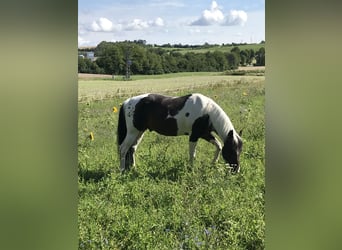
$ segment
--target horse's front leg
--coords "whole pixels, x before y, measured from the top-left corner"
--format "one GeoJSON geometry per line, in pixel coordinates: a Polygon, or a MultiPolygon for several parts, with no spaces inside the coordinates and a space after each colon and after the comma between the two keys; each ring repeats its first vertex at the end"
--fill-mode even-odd
{"type": "Polygon", "coordinates": [[[212,163],[216,163],[218,161],[219,155],[222,149],[221,143],[209,132],[204,134],[200,137],[202,138],[214,145],[216,147],[216,151],[214,155],[214,159],[213,159],[212,163]]]}
{"type": "Polygon", "coordinates": [[[209,142],[213,144],[215,147],[216,145],[216,151],[214,155],[214,159],[213,159],[212,163],[216,163],[218,161],[219,155],[222,149],[221,143],[215,138],[214,138],[209,141],[209,142]]]}
{"type": "Polygon", "coordinates": [[[190,164],[192,167],[193,163],[196,153],[196,149],[197,141],[189,141],[189,156],[190,164]]]}

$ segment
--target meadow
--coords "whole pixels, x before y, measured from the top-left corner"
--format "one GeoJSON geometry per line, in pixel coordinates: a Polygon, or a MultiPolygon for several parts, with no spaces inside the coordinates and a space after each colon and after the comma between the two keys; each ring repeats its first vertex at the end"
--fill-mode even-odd
{"type": "Polygon", "coordinates": [[[175,51],[181,53],[181,54],[185,54],[189,52],[198,53],[204,53],[217,51],[224,52],[229,52],[235,47],[239,47],[240,50],[247,50],[245,49],[252,50],[256,51],[260,49],[265,47],[265,44],[239,44],[241,45],[222,46],[220,45],[208,47],[208,48],[204,46],[205,47],[191,48],[162,48],[165,50],[171,51],[175,51]]]}
{"type": "Polygon", "coordinates": [[[265,99],[264,76],[228,76],[204,74],[185,75],[179,76],[167,76],[156,79],[139,79],[130,81],[90,80],[79,80],[78,159],[78,174],[79,198],[78,213],[79,235],[79,249],[265,249],[265,139],[264,105],[265,99]],[[188,136],[168,137],[159,135],[154,132],[146,132],[136,154],[137,166],[127,173],[120,174],[116,138],[117,121],[120,104],[129,96],[150,91],[175,95],[199,92],[212,98],[225,110],[237,130],[243,129],[243,152],[241,156],[241,172],[235,175],[231,174],[220,157],[218,164],[210,164],[216,147],[204,141],[199,140],[194,167],[188,164],[188,136]]]}

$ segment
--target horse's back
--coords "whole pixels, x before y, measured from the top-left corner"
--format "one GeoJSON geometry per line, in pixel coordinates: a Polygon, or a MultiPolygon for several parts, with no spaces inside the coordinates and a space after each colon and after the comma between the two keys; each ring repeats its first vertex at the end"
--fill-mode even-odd
{"type": "Polygon", "coordinates": [[[149,93],[131,97],[124,102],[127,122],[131,125],[132,129],[136,129],[140,131],[143,131],[147,129],[156,131],[161,134],[168,135],[182,135],[191,133],[193,123],[199,118],[206,114],[208,105],[211,101],[211,99],[199,93],[184,95],[185,96],[176,97],[166,96],[158,94],[153,94],[149,93]]]}
{"type": "Polygon", "coordinates": [[[210,104],[211,100],[211,99],[201,94],[195,93],[196,94],[192,94],[190,98],[189,98],[184,106],[184,112],[189,112],[189,116],[196,117],[202,116],[202,115],[206,114],[208,105],[210,104]]]}

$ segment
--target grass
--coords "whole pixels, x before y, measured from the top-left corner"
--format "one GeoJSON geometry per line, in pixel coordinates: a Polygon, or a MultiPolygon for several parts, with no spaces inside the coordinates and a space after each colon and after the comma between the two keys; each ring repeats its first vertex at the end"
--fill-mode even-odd
{"type": "Polygon", "coordinates": [[[260,81],[261,77],[244,75],[239,77],[235,76],[227,75],[220,73],[196,72],[197,73],[192,72],[188,73],[183,73],[167,74],[151,76],[133,76],[131,81],[120,80],[104,79],[79,80],[79,102],[85,102],[95,100],[101,100],[114,98],[120,96],[131,96],[139,93],[154,92],[167,92],[172,94],[176,94],[181,91],[195,91],[199,87],[209,87],[218,83],[223,83],[233,84],[236,82],[255,82],[260,81]]]}
{"type": "MultiPolygon", "coordinates": [[[[116,130],[118,113],[113,111],[113,106],[118,107],[130,93],[114,94],[111,99],[93,100],[79,103],[79,125],[78,138],[79,164],[78,168],[79,200],[78,212],[79,220],[79,249],[263,249],[265,245],[265,232],[264,197],[265,193],[264,170],[265,127],[264,122],[264,78],[259,76],[258,80],[251,81],[237,77],[234,81],[230,79],[212,79],[209,85],[195,85],[190,88],[179,89],[177,84],[173,86],[170,79],[160,82],[160,89],[171,89],[178,95],[194,92],[200,92],[213,98],[226,112],[232,120],[237,130],[243,128],[244,149],[241,158],[241,172],[233,176],[226,168],[221,157],[219,163],[214,165],[210,164],[216,148],[204,141],[199,140],[194,167],[188,165],[188,140],[187,136],[165,137],[152,132],[146,132],[136,154],[137,166],[125,175],[120,174],[116,142],[116,130]],[[89,137],[92,131],[94,140],[89,137]]],[[[141,91],[158,86],[154,81],[150,87],[142,80],[137,82],[141,86],[141,91]]]]}
{"type": "MultiPolygon", "coordinates": [[[[231,52],[231,48],[232,49],[236,46],[224,46],[218,45],[220,46],[215,46],[208,48],[164,48],[163,49],[170,51],[176,51],[183,54],[190,52],[197,53],[202,53],[218,51],[223,52],[231,52]]],[[[238,45],[237,48],[238,46],[240,50],[253,49],[254,51],[258,51],[260,48],[265,47],[265,44],[247,44],[245,45],[238,45]]]]}
{"type": "MultiPolygon", "coordinates": [[[[153,75],[131,75],[131,80],[140,80],[149,79],[147,80],[154,79],[166,79],[178,77],[184,77],[203,76],[216,76],[222,74],[219,72],[180,72],[176,73],[161,74],[153,75]]],[[[118,80],[119,80],[123,79],[122,78],[121,76],[121,79],[119,77],[118,80]]]]}
{"type": "Polygon", "coordinates": [[[228,70],[223,73],[225,75],[243,76],[245,75],[246,76],[263,76],[265,75],[265,71],[266,70],[262,69],[253,70],[255,69],[250,70],[248,69],[245,69],[241,70],[228,70]]]}

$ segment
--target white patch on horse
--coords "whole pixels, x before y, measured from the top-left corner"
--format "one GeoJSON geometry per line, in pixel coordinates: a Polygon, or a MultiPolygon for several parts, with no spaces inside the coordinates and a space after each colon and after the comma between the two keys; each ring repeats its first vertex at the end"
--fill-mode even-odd
{"type": "Polygon", "coordinates": [[[129,120],[132,124],[133,122],[133,116],[135,111],[135,107],[138,102],[145,97],[149,95],[150,94],[144,94],[140,95],[132,97],[124,102],[126,114],[126,119],[129,118],[130,118],[129,120]]]}
{"type": "Polygon", "coordinates": [[[175,117],[173,115],[172,117],[169,111],[168,114],[166,118],[166,119],[173,118],[175,117]]]}
{"type": "Polygon", "coordinates": [[[177,135],[191,134],[192,128],[192,126],[195,120],[205,114],[205,109],[208,104],[209,99],[205,99],[203,95],[199,94],[194,94],[188,98],[183,108],[174,117],[177,121],[178,130],[177,135]]]}

